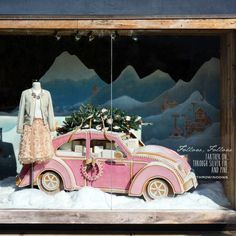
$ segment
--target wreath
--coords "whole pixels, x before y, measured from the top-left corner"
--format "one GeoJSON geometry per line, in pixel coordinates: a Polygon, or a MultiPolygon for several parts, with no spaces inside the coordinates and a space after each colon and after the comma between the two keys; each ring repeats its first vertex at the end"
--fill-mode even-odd
{"type": "Polygon", "coordinates": [[[95,181],[101,177],[103,173],[103,167],[101,163],[101,162],[96,161],[95,163],[91,163],[87,164],[86,161],[85,161],[82,166],[82,167],[81,171],[83,176],[84,176],[84,178],[91,182],[94,181],[95,181]]]}

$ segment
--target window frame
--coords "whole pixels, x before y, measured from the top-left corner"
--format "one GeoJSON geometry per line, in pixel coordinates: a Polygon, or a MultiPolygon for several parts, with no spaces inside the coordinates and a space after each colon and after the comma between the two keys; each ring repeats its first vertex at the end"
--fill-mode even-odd
{"type": "MultiPolygon", "coordinates": [[[[27,18],[19,19],[15,16],[10,16],[9,18],[0,20],[0,33],[9,35],[20,34],[52,34],[57,30],[75,32],[79,30],[156,30],[159,34],[178,35],[188,34],[193,35],[216,35],[221,37],[221,52],[222,50],[221,67],[222,75],[221,84],[222,88],[221,95],[223,101],[232,101],[231,106],[228,105],[223,109],[221,129],[224,134],[224,145],[234,145],[236,140],[235,133],[235,117],[236,73],[234,68],[236,60],[236,18],[222,19],[216,18],[214,19],[205,17],[204,19],[181,18],[163,19],[154,18],[140,19],[114,19],[110,18],[98,19],[33,19],[27,18]],[[225,130],[226,125],[230,126],[225,130]]],[[[92,211],[70,210],[38,210],[32,209],[28,210],[18,209],[0,209],[0,224],[10,225],[15,224],[56,224],[60,223],[67,224],[103,224],[199,224],[220,224],[235,225],[236,219],[236,210],[212,210],[190,211],[186,210],[146,211],[106,211],[96,210],[92,211]]],[[[226,191],[232,203],[234,209],[236,209],[236,175],[235,146],[231,155],[230,169],[231,183],[226,187],[226,191]]]]}

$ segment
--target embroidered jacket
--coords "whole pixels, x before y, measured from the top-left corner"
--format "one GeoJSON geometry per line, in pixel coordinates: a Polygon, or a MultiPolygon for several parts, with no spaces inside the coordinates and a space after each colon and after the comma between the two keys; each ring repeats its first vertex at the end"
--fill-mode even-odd
{"type": "MultiPolygon", "coordinates": [[[[25,124],[30,125],[32,125],[34,117],[35,111],[35,102],[37,98],[34,95],[32,89],[27,89],[22,92],[21,97],[19,108],[18,118],[17,127],[17,133],[23,133],[23,128],[25,124]]],[[[50,131],[55,131],[55,126],[54,115],[51,97],[50,92],[42,89],[42,91],[39,95],[41,112],[42,114],[42,118],[45,125],[48,124],[49,126],[50,131]]]]}

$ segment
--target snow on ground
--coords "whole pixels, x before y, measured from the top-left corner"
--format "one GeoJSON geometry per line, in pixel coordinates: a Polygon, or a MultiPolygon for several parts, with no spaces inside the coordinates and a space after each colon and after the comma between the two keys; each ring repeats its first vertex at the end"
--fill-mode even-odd
{"type": "Polygon", "coordinates": [[[15,187],[15,177],[10,177],[1,181],[0,182],[0,208],[16,208],[51,209],[119,209],[192,209],[221,209],[226,207],[230,207],[229,201],[225,197],[222,184],[218,181],[213,183],[204,184],[200,184],[196,190],[192,192],[188,192],[182,195],[177,196],[173,198],[162,198],[154,201],[146,202],[141,198],[130,197],[106,193],[98,189],[90,187],[85,187],[78,191],[68,192],[62,191],[54,195],[48,195],[37,189],[31,189],[27,188],[23,189],[19,189],[15,187]]]}

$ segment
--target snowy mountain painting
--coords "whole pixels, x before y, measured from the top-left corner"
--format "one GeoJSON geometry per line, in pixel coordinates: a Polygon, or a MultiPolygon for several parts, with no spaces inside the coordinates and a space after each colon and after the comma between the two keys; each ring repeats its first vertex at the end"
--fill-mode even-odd
{"type": "MultiPolygon", "coordinates": [[[[194,93],[198,91],[201,97],[211,105],[218,109],[219,107],[219,96],[215,96],[219,93],[219,59],[213,58],[203,64],[190,82],[186,82],[181,80],[175,82],[167,73],[157,70],[144,78],[140,78],[135,70],[132,66],[127,66],[114,81],[112,85],[113,106],[123,109],[129,112],[141,115],[144,117],[160,114],[164,109],[183,103],[194,93]]],[[[110,84],[105,83],[96,73],[93,69],[89,69],[82,63],[78,57],[67,52],[62,52],[55,60],[50,68],[40,80],[44,88],[51,92],[53,100],[55,112],[59,114],[69,114],[82,103],[92,103],[96,105],[105,105],[109,106],[111,103],[110,98],[111,88],[110,84]]]]}
{"type": "MultiPolygon", "coordinates": [[[[219,83],[219,78],[220,74],[219,67],[219,60],[213,57],[211,60],[202,65],[202,66],[198,71],[190,82],[187,82],[180,80],[160,94],[153,99],[146,102],[140,103],[140,105],[134,107],[130,106],[127,111],[147,117],[148,116],[160,114],[164,110],[172,107],[182,103],[190,97],[195,91],[199,91],[201,95],[208,103],[217,108],[219,108],[219,96],[220,92],[219,83]]],[[[159,78],[157,77],[155,85],[154,82],[151,86],[147,86],[144,83],[144,90],[142,93],[138,90],[135,90],[137,94],[143,94],[144,97],[149,96],[150,92],[151,91],[161,87],[163,85],[159,82],[159,78]]],[[[125,95],[132,97],[128,101],[133,98],[128,92],[125,95]]],[[[116,87],[115,85],[112,86],[116,87]]]]}
{"type": "MultiPolygon", "coordinates": [[[[150,101],[157,97],[165,91],[169,89],[175,85],[174,81],[168,74],[158,70],[147,76],[141,79],[135,70],[132,66],[127,66],[121,73],[118,78],[114,81],[112,85],[112,89],[113,99],[117,99],[120,98],[124,99],[124,96],[129,96],[126,101],[130,104],[133,103],[129,100],[136,101],[145,102],[150,101]]],[[[97,93],[98,94],[89,101],[95,104],[102,104],[107,101],[103,95],[110,92],[110,86],[106,86],[97,93]]]]}
{"type": "MultiPolygon", "coordinates": [[[[69,108],[74,104],[79,104],[85,102],[89,97],[93,97],[99,90],[105,86],[107,87],[107,84],[101,79],[99,77],[93,69],[88,69],[80,60],[77,56],[69,54],[68,52],[64,52],[58,56],[50,68],[40,80],[42,87],[50,91],[53,99],[55,112],[60,114],[64,112],[64,109],[69,108]]],[[[104,94],[104,99],[106,97],[104,94]]],[[[108,99],[109,94],[107,98],[108,99]]]]}
{"type": "MultiPolygon", "coordinates": [[[[187,122],[191,122],[191,121],[195,120],[195,113],[200,109],[204,110],[206,116],[208,116],[210,124],[216,122],[218,122],[219,118],[219,111],[213,106],[208,103],[202,96],[199,91],[195,91],[187,100],[180,104],[179,104],[172,108],[167,109],[160,114],[156,115],[152,115],[145,118],[145,121],[153,123],[153,125],[146,128],[144,138],[147,139],[150,137],[155,137],[158,132],[158,138],[161,139],[169,138],[171,135],[174,136],[173,132],[178,126],[180,130],[179,136],[190,136],[187,129],[187,122]]],[[[206,128],[209,126],[206,124],[206,128]]]]}
{"type": "MultiPolygon", "coordinates": [[[[219,84],[220,72],[219,59],[212,58],[204,63],[193,77],[191,81],[187,82],[180,80],[176,82],[165,72],[158,70],[143,78],[140,78],[136,71],[131,65],[126,67],[114,81],[112,85],[113,100],[110,99],[111,89],[111,85],[106,83],[98,76],[94,70],[86,67],[77,56],[69,54],[68,52],[63,52],[57,57],[52,65],[40,80],[43,88],[48,89],[51,93],[56,116],[66,116],[77,110],[81,103],[92,103],[96,105],[109,106],[120,108],[132,114],[141,115],[145,122],[152,123],[152,125],[142,127],[142,137],[144,142],[148,144],[159,144],[177,150],[179,146],[185,144],[205,148],[210,145],[220,145],[219,102],[220,89],[219,84]]],[[[8,142],[14,143],[15,151],[19,141],[19,137],[15,138],[12,131],[15,130],[16,119],[9,119],[2,115],[0,118],[0,124],[3,129],[3,139],[8,142]]],[[[202,159],[204,154],[197,156],[197,157],[190,153],[190,158],[202,159]]]]}

